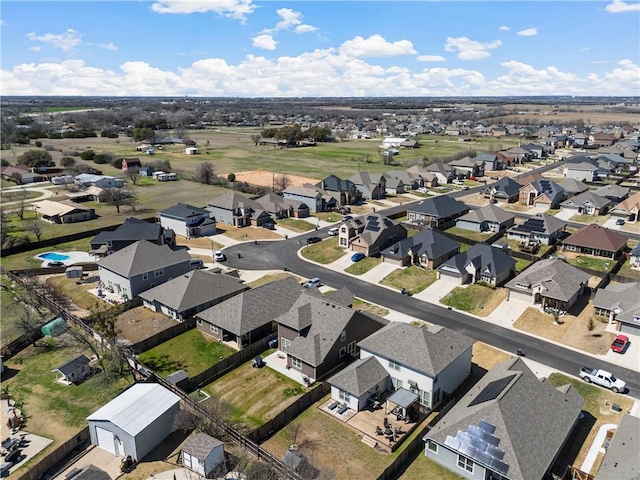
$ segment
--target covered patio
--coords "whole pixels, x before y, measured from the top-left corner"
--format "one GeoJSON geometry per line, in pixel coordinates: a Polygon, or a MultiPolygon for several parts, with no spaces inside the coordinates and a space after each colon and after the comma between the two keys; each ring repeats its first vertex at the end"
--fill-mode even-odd
{"type": "Polygon", "coordinates": [[[419,395],[403,388],[400,388],[391,394],[385,401],[385,414],[390,414],[395,417],[397,421],[403,421],[409,418],[413,410],[417,410],[417,406],[419,401],[419,395]]]}
{"type": "Polygon", "coordinates": [[[277,351],[263,358],[266,366],[297,382],[306,387],[310,386],[314,383],[315,379],[311,379],[299,371],[294,368],[287,367],[287,355],[278,349],[277,351]]]}

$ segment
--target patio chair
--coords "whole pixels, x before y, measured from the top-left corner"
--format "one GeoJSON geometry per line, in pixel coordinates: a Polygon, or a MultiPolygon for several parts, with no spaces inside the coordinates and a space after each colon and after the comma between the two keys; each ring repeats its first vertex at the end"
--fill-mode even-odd
{"type": "Polygon", "coordinates": [[[339,401],[335,401],[328,406],[328,410],[331,411],[335,410],[338,406],[340,404],[339,401]]]}
{"type": "Polygon", "coordinates": [[[395,429],[394,430],[396,435],[402,434],[403,432],[402,433],[402,428],[400,427],[395,427],[395,429]]]}
{"type": "Polygon", "coordinates": [[[386,428],[390,428],[391,426],[391,425],[387,418],[385,417],[383,422],[384,422],[385,429],[386,428]]]}
{"type": "Polygon", "coordinates": [[[381,427],[380,426],[376,426],[376,434],[379,435],[383,435],[383,431],[381,427]]]}
{"type": "Polygon", "coordinates": [[[344,414],[348,408],[348,405],[345,403],[343,403],[341,407],[338,409],[337,414],[340,415],[344,414]]]}

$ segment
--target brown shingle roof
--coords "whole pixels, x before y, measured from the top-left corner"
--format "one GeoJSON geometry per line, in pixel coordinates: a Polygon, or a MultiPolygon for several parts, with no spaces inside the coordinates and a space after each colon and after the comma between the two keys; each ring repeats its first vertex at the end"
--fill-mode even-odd
{"type": "Polygon", "coordinates": [[[626,245],[628,238],[624,235],[618,232],[606,228],[596,224],[591,224],[582,228],[565,240],[562,244],[594,248],[609,251],[618,251],[626,245]]]}

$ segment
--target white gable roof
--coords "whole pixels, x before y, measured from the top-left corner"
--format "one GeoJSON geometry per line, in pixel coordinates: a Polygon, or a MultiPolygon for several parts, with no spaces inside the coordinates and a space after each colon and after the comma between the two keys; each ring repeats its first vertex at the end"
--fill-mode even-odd
{"type": "Polygon", "coordinates": [[[129,434],[135,436],[180,401],[180,397],[169,390],[158,384],[137,383],[133,386],[86,418],[90,421],[108,421],[119,427],[129,434]]]}

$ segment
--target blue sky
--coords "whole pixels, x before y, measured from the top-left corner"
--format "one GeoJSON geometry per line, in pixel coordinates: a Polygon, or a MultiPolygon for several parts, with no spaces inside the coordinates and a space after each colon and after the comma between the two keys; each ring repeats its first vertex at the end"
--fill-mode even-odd
{"type": "Polygon", "coordinates": [[[640,95],[640,3],[623,0],[591,1],[358,1],[159,0],[130,2],[126,1],[1,1],[1,62],[0,95],[244,96],[302,96],[623,95],[640,95]]]}

